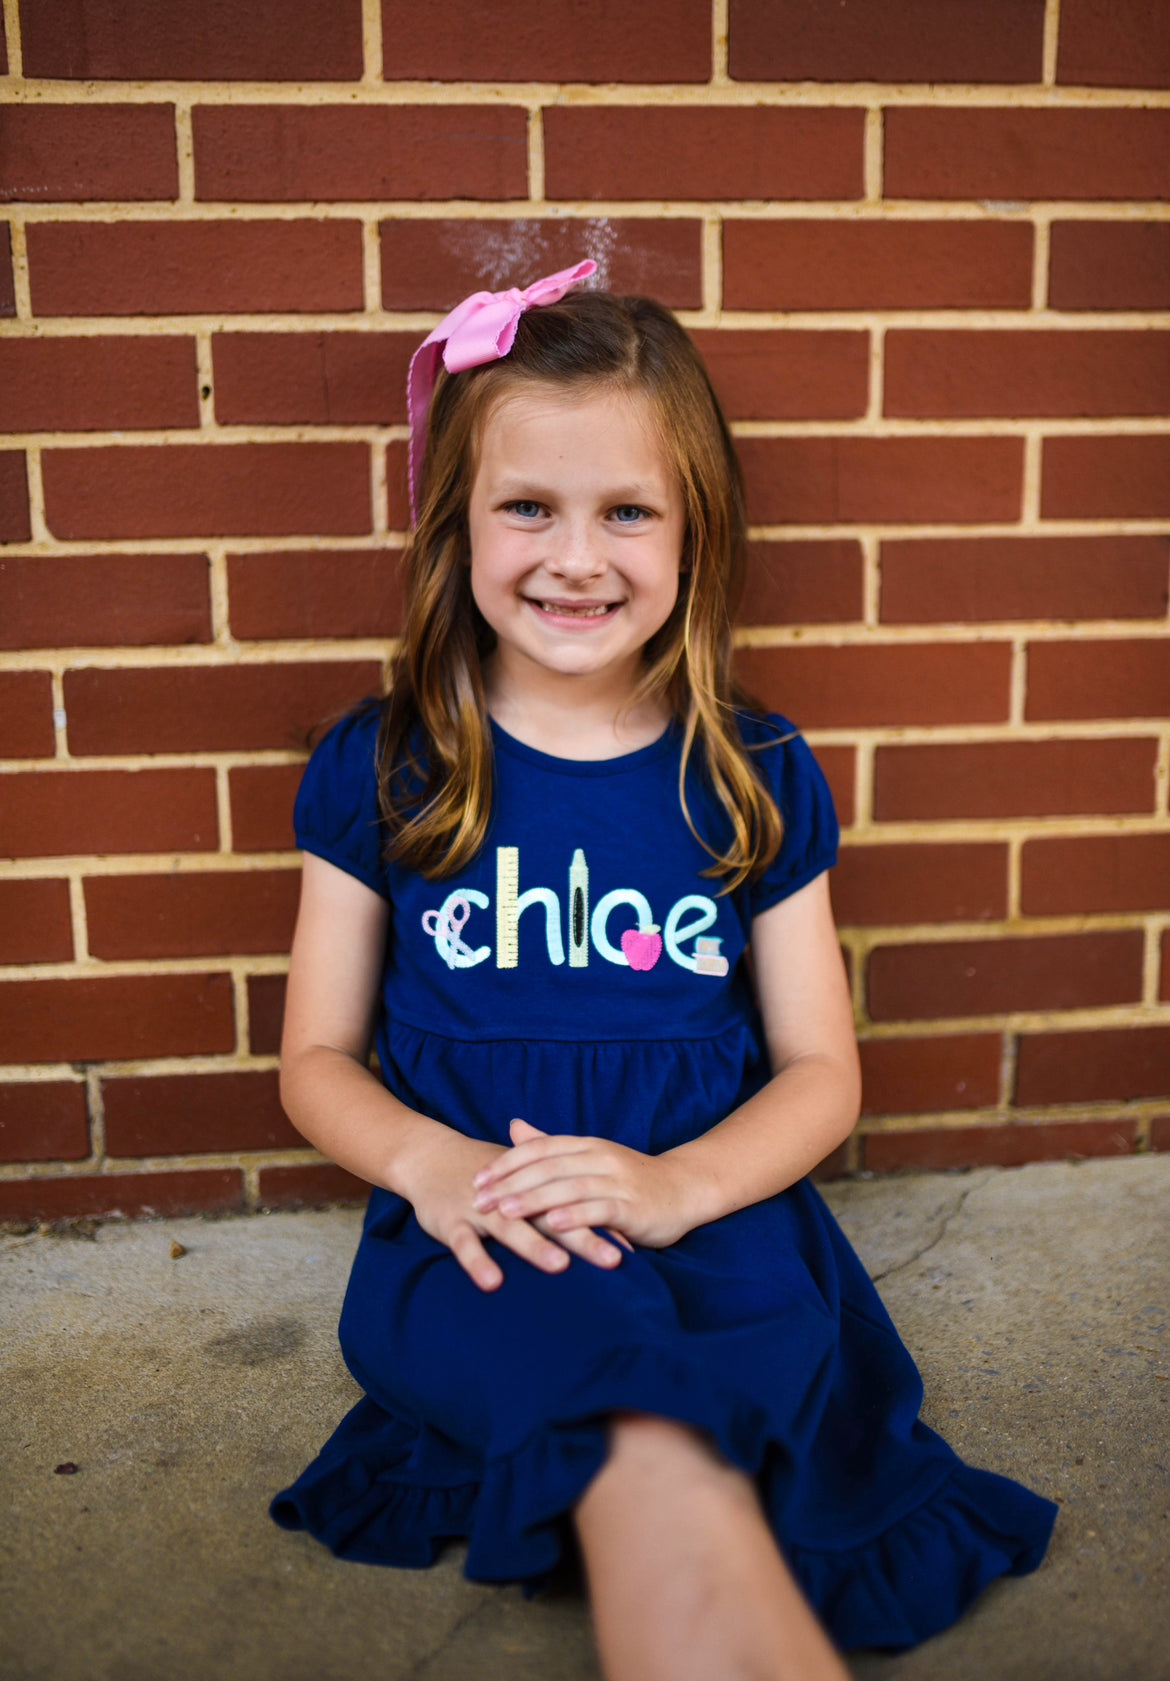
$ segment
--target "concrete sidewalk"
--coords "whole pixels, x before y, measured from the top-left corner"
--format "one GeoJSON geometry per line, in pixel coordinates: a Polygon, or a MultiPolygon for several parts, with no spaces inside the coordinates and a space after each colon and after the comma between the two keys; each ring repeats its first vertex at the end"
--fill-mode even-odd
{"type": "MultiPolygon", "coordinates": [[[[518,1592],[464,1582],[457,1548],[427,1573],[340,1564],[307,1537],[280,1532],[265,1515],[269,1496],[302,1468],[358,1393],[338,1357],[334,1329],[360,1217],[341,1209],[215,1221],[195,1219],[99,1227],[91,1241],[53,1234],[0,1238],[0,1677],[7,1681],[595,1681],[585,1606],[574,1596],[525,1603],[518,1592]]],[[[927,1417],[970,1460],[1018,1477],[1063,1504],[1049,1558],[1035,1576],[994,1586],[957,1628],[907,1655],[854,1657],[858,1681],[1170,1681],[1170,1156],[835,1184],[826,1195],[870,1269],[924,1373],[927,1417]]]]}

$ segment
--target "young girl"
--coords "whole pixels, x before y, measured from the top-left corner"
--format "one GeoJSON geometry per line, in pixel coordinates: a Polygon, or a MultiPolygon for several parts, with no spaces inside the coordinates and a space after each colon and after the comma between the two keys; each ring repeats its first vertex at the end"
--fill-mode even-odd
{"type": "Polygon", "coordinates": [[[805,1175],[849,1134],[859,1111],[858,1057],[826,880],[838,839],[830,796],[811,752],[784,718],[762,716],[739,698],[729,677],[730,627],[743,561],[743,495],[732,441],[692,342],[666,311],[648,300],[573,290],[592,263],[516,292],[474,295],[433,332],[411,369],[417,521],[408,556],[408,617],[388,697],[347,717],[313,753],[296,806],[297,838],[306,855],[282,1052],[283,1101],[304,1136],[374,1187],[342,1315],[340,1343],[365,1397],[273,1511],[349,1558],[395,1565],[429,1565],[448,1538],[467,1537],[470,1578],[540,1585],[576,1543],[584,1558],[604,1671],[614,1681],[759,1676],[841,1681],[840,1647],[910,1645],[945,1627],[994,1576],[1036,1568],[1056,1508],[1005,1478],[965,1466],[918,1418],[921,1382],[866,1274],[805,1175]]]}

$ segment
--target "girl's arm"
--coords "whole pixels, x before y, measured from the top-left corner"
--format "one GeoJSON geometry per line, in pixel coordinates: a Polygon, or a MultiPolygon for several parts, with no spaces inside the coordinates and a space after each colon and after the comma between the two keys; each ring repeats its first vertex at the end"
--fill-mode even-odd
{"type": "Polygon", "coordinates": [[[376,893],[326,860],[305,855],[301,900],[293,943],[281,1054],[281,1096],[285,1109],[300,1132],[323,1153],[359,1177],[406,1197],[426,1231],[448,1246],[481,1289],[497,1288],[504,1276],[484,1248],[483,1238],[491,1235],[543,1270],[558,1271],[568,1263],[568,1248],[599,1265],[613,1265],[621,1254],[593,1232],[572,1231],[552,1243],[531,1222],[480,1213],[472,1207],[472,1180],[476,1171],[498,1156],[498,1147],[466,1136],[409,1108],[394,1097],[370,1071],[368,1062],[389,921],[389,907],[376,893]]]}
{"type": "Polygon", "coordinates": [[[604,1140],[545,1136],[526,1124],[513,1125],[515,1148],[480,1175],[478,1206],[525,1218],[544,1214],[549,1229],[568,1230],[580,1223],[607,1227],[650,1246],[663,1247],[694,1227],[779,1192],[806,1174],[848,1136],[860,1111],[860,1073],[848,988],[831,911],[827,875],[822,875],[754,920],[752,948],[760,1007],[774,1076],[766,1087],[699,1138],[653,1157],[604,1140]]]}

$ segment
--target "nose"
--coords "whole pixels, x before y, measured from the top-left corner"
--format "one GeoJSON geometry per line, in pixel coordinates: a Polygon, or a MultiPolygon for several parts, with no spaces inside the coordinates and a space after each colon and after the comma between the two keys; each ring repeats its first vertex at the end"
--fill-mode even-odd
{"type": "Polygon", "coordinates": [[[591,521],[565,521],[550,544],[545,563],[546,569],[550,574],[575,583],[584,583],[602,574],[606,566],[602,539],[592,528],[591,521]]]}

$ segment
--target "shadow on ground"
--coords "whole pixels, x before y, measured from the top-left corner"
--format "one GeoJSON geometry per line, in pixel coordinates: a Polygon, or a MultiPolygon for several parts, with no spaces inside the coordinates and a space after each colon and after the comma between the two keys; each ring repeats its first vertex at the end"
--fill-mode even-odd
{"type": "MultiPolygon", "coordinates": [[[[518,1591],[466,1583],[456,1548],[430,1572],[387,1571],[338,1563],[307,1537],[280,1532],[265,1515],[269,1496],[299,1472],[358,1393],[336,1353],[335,1324],[360,1218],[351,1210],[102,1226],[87,1239],[41,1233],[0,1239],[0,1673],[4,1681],[377,1681],[597,1681],[585,1607],[574,1595],[525,1603],[518,1591]]],[[[1050,1556],[1035,1576],[994,1586],[955,1629],[907,1655],[854,1654],[856,1681],[1170,1681],[1170,1327],[1170,1156],[840,1183],[825,1194],[869,1268],[924,1373],[927,1417],[971,1461],[1019,1478],[1062,1503],[1050,1556]]]]}

